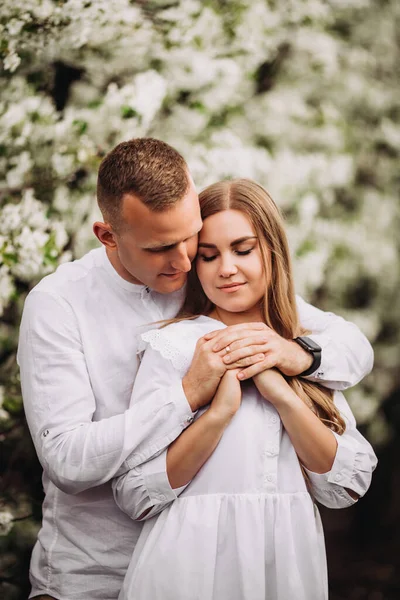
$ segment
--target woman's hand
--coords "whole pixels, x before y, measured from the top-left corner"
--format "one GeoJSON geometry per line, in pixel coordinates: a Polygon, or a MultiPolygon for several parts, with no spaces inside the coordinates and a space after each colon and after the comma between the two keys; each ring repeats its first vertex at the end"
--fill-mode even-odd
{"type": "MultiPolygon", "coordinates": [[[[228,351],[223,345],[217,353],[215,347],[216,342],[220,340],[220,336],[229,334],[230,328],[211,332],[200,338],[197,343],[191,365],[187,373],[183,379],[182,385],[187,399],[193,411],[209,403],[215,394],[222,377],[227,370],[228,366],[223,359],[227,355],[228,351]]],[[[264,354],[259,351],[257,347],[252,346],[248,351],[248,355],[244,358],[234,363],[229,364],[229,369],[237,374],[239,371],[239,367],[251,366],[256,363],[264,360],[264,354]]],[[[247,330],[242,328],[235,331],[236,339],[241,343],[251,343],[251,339],[246,338],[248,334],[247,330]]],[[[263,323],[258,325],[263,327],[263,323]]]]}
{"type": "Polygon", "coordinates": [[[275,369],[268,369],[252,377],[254,382],[261,395],[278,409],[279,404],[293,397],[294,393],[281,373],[275,369]]]}
{"type": "Polygon", "coordinates": [[[229,422],[236,413],[240,406],[242,397],[241,383],[236,376],[240,369],[226,371],[226,372],[223,376],[220,383],[210,407],[209,411],[220,419],[229,422]]]}
{"type": "Polygon", "coordinates": [[[213,344],[212,340],[206,340],[204,336],[198,340],[190,368],[183,379],[182,384],[186,397],[193,411],[194,411],[209,403],[213,397],[227,368],[222,359],[222,355],[213,352],[212,348],[213,344]]]}

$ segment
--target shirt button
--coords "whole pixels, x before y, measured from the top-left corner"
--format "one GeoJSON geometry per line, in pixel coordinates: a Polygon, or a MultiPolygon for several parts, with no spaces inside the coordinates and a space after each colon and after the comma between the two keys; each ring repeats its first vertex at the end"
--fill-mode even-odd
{"type": "Polygon", "coordinates": [[[272,482],[274,478],[273,479],[273,475],[269,474],[265,476],[265,481],[272,482]]]}
{"type": "Polygon", "coordinates": [[[277,423],[278,421],[278,417],[276,416],[272,416],[270,420],[271,423],[277,423]]]}
{"type": "Polygon", "coordinates": [[[193,422],[194,418],[195,417],[191,416],[186,418],[186,422],[187,424],[191,424],[193,422]]]}
{"type": "Polygon", "coordinates": [[[160,494],[159,496],[159,500],[164,501],[166,500],[166,498],[164,494],[160,494]]]}
{"type": "Polygon", "coordinates": [[[334,478],[336,482],[337,481],[341,481],[342,477],[342,475],[338,473],[339,474],[336,474],[334,478]]]}
{"type": "Polygon", "coordinates": [[[47,428],[43,433],[43,437],[47,437],[48,433],[49,435],[49,431],[47,428]]]}

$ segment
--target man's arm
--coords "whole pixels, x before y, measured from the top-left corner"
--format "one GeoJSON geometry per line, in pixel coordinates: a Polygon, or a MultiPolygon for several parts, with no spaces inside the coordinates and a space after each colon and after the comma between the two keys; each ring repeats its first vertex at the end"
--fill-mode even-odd
{"type": "Polygon", "coordinates": [[[307,303],[301,297],[296,296],[301,326],[313,333],[307,335],[316,342],[322,349],[322,357],[321,364],[316,372],[306,378],[318,382],[331,389],[342,390],[354,386],[372,371],[374,357],[372,346],[364,335],[356,325],[332,313],[323,311],[307,303]]]}
{"type": "MultiPolygon", "coordinates": [[[[372,368],[373,360],[372,347],[357,326],[331,313],[324,312],[314,307],[297,296],[297,302],[301,327],[313,332],[307,335],[322,348],[322,361],[316,372],[308,375],[309,379],[317,381],[327,387],[340,390],[353,386],[369,373],[372,368]]],[[[214,331],[204,337],[214,342],[213,351],[222,354],[222,358],[228,369],[243,368],[238,377],[243,380],[249,379],[269,368],[277,368],[286,376],[297,376],[308,370],[312,363],[312,355],[292,340],[284,338],[263,323],[246,323],[231,326],[222,331],[214,331]],[[264,360],[251,365],[250,354],[264,353],[264,360]]]]}
{"type": "MultiPolygon", "coordinates": [[[[145,463],[113,480],[112,486],[116,503],[131,519],[140,520],[151,518],[172,503],[211,456],[218,444],[226,428],[240,406],[242,393],[240,384],[234,370],[225,372],[209,408],[169,446],[167,450],[145,463]]],[[[158,352],[149,347],[145,354],[138,377],[139,381],[142,371],[146,374],[138,387],[138,394],[151,395],[153,387],[154,371],[160,368],[164,369],[165,379],[176,378],[178,374],[169,361],[161,358],[158,352]]],[[[131,400],[135,403],[135,393],[131,400]]]]}
{"type": "Polygon", "coordinates": [[[171,443],[193,419],[193,413],[187,401],[180,381],[166,386],[164,380],[162,391],[133,405],[126,412],[96,422],[92,420],[96,407],[96,401],[91,385],[79,331],[73,311],[65,301],[46,292],[34,291],[27,298],[20,330],[18,357],[21,373],[21,382],[26,416],[39,459],[45,471],[54,484],[66,493],[76,494],[86,489],[99,485],[149,459],[171,443]]]}

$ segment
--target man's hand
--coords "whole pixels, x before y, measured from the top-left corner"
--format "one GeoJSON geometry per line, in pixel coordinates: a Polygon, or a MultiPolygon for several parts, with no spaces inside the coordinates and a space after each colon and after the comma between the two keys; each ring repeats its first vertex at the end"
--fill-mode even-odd
{"type": "Polygon", "coordinates": [[[292,340],[287,340],[263,323],[257,322],[230,326],[225,329],[208,333],[204,338],[214,342],[213,351],[218,354],[222,355],[222,360],[228,369],[242,369],[238,376],[242,380],[246,380],[267,369],[276,368],[288,376],[298,375],[310,367],[313,359],[311,355],[292,340]],[[264,359],[257,358],[263,355],[264,359]]]}

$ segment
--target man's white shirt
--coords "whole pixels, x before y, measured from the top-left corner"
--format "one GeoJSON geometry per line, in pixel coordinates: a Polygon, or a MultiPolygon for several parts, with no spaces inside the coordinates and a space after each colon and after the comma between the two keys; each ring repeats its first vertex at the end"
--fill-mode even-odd
{"type": "MultiPolygon", "coordinates": [[[[140,465],[144,468],[149,497],[174,498],[165,470],[165,461],[147,461],[172,442],[194,417],[180,384],[166,385],[152,398],[129,407],[133,385],[139,364],[139,334],[158,321],[174,317],[182,301],[183,291],[163,295],[126,281],[120,277],[109,262],[104,247],[88,252],[82,259],[60,266],[55,273],[44,278],[28,295],[21,324],[18,357],[26,416],[39,459],[43,467],[43,483],[46,496],[43,507],[43,522],[32,556],[31,567],[32,597],[44,592],[60,600],[111,600],[117,598],[142,524],[128,518],[115,504],[111,487],[112,478],[140,465]],[[154,464],[160,465],[158,472],[154,472],[154,464]]],[[[325,313],[297,298],[301,326],[314,332],[308,335],[322,347],[322,363],[310,379],[339,390],[354,385],[372,369],[373,355],[371,345],[356,326],[330,313],[325,313]]]]}

